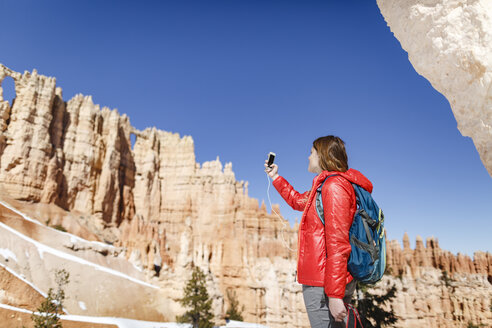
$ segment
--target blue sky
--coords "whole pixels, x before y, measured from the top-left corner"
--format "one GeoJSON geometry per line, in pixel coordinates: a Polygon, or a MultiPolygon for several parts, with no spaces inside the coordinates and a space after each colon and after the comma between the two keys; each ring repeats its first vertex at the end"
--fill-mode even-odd
{"type": "MultiPolygon", "coordinates": [[[[427,80],[417,74],[381,15],[375,1],[346,0],[342,1],[235,0],[159,1],[48,1],[2,0],[0,4],[0,62],[18,72],[35,69],[41,74],[55,77],[66,101],[78,93],[92,95],[95,103],[113,108],[130,116],[132,125],[141,130],[150,126],[194,137],[197,162],[214,160],[218,155],[222,162],[232,162],[237,180],[248,180],[250,196],[266,201],[267,178],[262,168],[268,151],[276,152],[280,171],[300,192],[309,189],[314,175],[307,172],[308,156],[313,140],[320,136],[332,134],[340,136],[346,143],[350,166],[363,172],[374,184],[374,196],[385,212],[388,238],[401,240],[406,231],[414,246],[416,235],[438,237],[441,248],[472,255],[475,250],[491,251],[492,214],[488,208],[492,198],[492,180],[481,162],[472,140],[461,136],[447,99],[433,89],[427,80]]],[[[272,188],[271,201],[281,204],[281,213],[292,222],[302,213],[290,210],[272,188]]],[[[4,84],[8,95],[8,80],[4,84]]]]}

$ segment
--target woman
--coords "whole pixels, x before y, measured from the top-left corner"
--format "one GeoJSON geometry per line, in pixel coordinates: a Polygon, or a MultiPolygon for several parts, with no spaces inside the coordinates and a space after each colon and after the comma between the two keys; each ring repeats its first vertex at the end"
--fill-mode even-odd
{"type": "Polygon", "coordinates": [[[333,136],[325,136],[315,140],[311,149],[308,171],[317,174],[310,191],[300,194],[282,177],[278,175],[278,166],[274,164],[269,168],[265,163],[265,170],[273,180],[273,185],[288,204],[295,210],[304,211],[299,228],[297,275],[297,281],[303,285],[303,296],[310,323],[312,328],[345,327],[341,322],[346,319],[347,313],[343,302],[349,303],[355,288],[355,282],[347,269],[347,264],[351,249],[349,238],[349,232],[357,206],[355,193],[351,183],[355,183],[372,193],[372,183],[358,171],[348,168],[348,161],[344,143],[340,138],[333,136]],[[316,212],[316,197],[317,189],[322,185],[321,196],[323,204],[325,222],[324,226],[316,212]]]}

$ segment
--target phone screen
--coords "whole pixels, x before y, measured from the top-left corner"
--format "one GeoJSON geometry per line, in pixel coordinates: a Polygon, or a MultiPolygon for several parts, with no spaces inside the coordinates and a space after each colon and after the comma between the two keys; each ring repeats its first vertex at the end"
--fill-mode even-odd
{"type": "Polygon", "coordinates": [[[275,155],[276,157],[275,153],[270,152],[269,154],[267,166],[268,165],[269,167],[274,163],[275,155]]]}

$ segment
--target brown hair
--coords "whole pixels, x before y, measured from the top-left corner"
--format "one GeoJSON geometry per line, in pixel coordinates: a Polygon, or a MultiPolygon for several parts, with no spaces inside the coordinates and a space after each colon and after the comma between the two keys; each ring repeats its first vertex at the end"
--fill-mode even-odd
{"type": "Polygon", "coordinates": [[[348,170],[348,162],[344,141],[338,137],[330,135],[330,136],[321,137],[317,139],[313,142],[313,148],[317,151],[319,159],[319,165],[322,170],[327,171],[335,171],[344,172],[348,170]]]}

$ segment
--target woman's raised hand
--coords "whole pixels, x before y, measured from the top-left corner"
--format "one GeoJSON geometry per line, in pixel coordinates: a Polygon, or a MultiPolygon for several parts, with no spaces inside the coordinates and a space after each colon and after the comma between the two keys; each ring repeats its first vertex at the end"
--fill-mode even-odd
{"type": "Polygon", "coordinates": [[[274,164],[273,164],[269,167],[267,163],[269,162],[266,159],[264,164],[265,168],[265,172],[274,180],[279,176],[278,173],[278,165],[274,164]]]}

